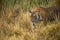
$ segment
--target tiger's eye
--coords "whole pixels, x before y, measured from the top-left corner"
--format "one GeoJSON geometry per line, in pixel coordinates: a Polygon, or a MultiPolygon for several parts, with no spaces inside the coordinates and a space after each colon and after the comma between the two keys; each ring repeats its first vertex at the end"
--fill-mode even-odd
{"type": "Polygon", "coordinates": [[[35,16],[35,14],[32,15],[35,16]]]}

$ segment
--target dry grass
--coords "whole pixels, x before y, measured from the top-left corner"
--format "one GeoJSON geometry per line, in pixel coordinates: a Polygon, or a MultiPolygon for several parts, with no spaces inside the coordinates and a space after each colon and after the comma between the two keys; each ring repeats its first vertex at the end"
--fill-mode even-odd
{"type": "Polygon", "coordinates": [[[6,11],[7,16],[5,15],[1,15],[4,17],[0,19],[0,40],[60,40],[60,22],[49,24],[46,26],[44,26],[39,23],[38,22],[37,27],[38,28],[34,29],[34,25],[33,27],[31,20],[30,22],[30,17],[27,11],[27,13],[25,12],[20,12],[19,15],[14,18],[14,14],[11,13],[14,13],[10,10],[12,9],[8,9],[11,11],[7,12],[6,11]],[[11,14],[12,14],[12,15],[11,16],[11,14]]]}

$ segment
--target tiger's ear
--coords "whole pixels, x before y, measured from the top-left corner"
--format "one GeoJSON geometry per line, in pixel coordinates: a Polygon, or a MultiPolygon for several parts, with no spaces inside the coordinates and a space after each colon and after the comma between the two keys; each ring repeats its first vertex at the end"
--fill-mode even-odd
{"type": "Polygon", "coordinates": [[[30,10],[29,13],[30,17],[32,14],[32,12],[30,10]]]}
{"type": "Polygon", "coordinates": [[[28,12],[32,13],[31,10],[28,12]]]}

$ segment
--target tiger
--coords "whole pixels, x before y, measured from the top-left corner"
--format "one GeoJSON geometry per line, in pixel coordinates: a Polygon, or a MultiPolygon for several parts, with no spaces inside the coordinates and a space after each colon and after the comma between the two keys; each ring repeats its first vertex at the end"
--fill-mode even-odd
{"type": "Polygon", "coordinates": [[[46,27],[48,21],[51,22],[51,21],[55,21],[56,20],[56,16],[57,18],[59,14],[60,16],[60,12],[59,8],[53,7],[43,8],[45,7],[38,7],[36,8],[35,8],[29,11],[30,12],[30,16],[31,20],[33,23],[33,25],[37,25],[35,24],[39,22],[39,21],[43,21],[43,23],[46,27]]]}

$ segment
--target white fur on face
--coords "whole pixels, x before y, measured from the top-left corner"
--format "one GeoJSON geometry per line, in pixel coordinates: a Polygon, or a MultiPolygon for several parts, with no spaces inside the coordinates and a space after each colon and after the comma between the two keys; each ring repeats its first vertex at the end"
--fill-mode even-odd
{"type": "Polygon", "coordinates": [[[32,14],[33,13],[28,14],[31,16],[32,14]]]}

